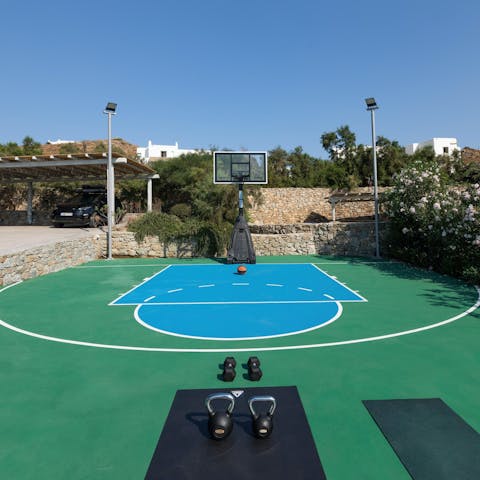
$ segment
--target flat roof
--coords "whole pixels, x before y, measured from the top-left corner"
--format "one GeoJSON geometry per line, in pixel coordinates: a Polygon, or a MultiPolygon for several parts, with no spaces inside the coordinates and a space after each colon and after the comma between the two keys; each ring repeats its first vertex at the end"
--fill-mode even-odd
{"type": "MultiPolygon", "coordinates": [[[[106,180],[108,157],[106,153],[85,153],[80,154],[39,155],[25,156],[6,156],[0,157],[0,183],[50,182],[106,180]]],[[[112,159],[116,179],[127,179],[152,178],[156,173],[153,169],[143,164],[116,153],[112,153],[112,159]]]]}

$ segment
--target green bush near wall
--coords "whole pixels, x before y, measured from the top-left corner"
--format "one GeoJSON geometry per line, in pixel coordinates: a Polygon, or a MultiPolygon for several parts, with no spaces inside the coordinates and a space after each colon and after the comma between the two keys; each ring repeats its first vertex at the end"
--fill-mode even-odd
{"type": "Polygon", "coordinates": [[[198,256],[216,256],[223,255],[227,245],[229,234],[229,224],[218,225],[212,222],[204,221],[192,217],[182,219],[174,215],[160,212],[149,212],[128,225],[128,231],[134,232],[137,242],[141,242],[147,236],[156,236],[163,243],[175,243],[185,241],[192,241],[196,245],[194,254],[198,256]]]}

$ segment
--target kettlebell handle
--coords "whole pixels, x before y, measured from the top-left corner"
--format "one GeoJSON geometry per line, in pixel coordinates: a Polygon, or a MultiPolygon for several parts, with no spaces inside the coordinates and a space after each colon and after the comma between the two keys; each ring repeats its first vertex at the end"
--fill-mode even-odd
{"type": "Polygon", "coordinates": [[[254,417],[257,416],[253,406],[254,403],[263,402],[269,402],[272,404],[271,405],[267,415],[272,416],[275,411],[276,407],[276,400],[273,396],[269,396],[265,395],[266,396],[256,396],[249,398],[248,403],[249,408],[251,413],[254,417]]]}
{"type": "Polygon", "coordinates": [[[207,396],[205,401],[205,405],[210,415],[213,415],[214,411],[211,406],[211,402],[217,400],[228,400],[229,402],[226,412],[230,415],[234,408],[235,400],[232,394],[226,392],[224,393],[213,393],[207,396]]]}

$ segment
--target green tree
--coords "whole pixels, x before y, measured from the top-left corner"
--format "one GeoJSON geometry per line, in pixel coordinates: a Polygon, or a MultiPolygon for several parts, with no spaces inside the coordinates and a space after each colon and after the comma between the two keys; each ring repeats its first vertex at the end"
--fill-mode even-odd
{"type": "Polygon", "coordinates": [[[16,143],[14,142],[9,142],[4,145],[0,145],[0,154],[4,156],[16,156],[23,155],[23,148],[16,143]]]}
{"type": "Polygon", "coordinates": [[[42,154],[42,150],[41,145],[40,143],[35,141],[32,137],[28,136],[25,136],[23,140],[23,155],[38,155],[42,154]]]}
{"type": "Polygon", "coordinates": [[[344,125],[337,128],[337,130],[333,132],[325,132],[321,137],[321,142],[323,147],[329,154],[330,160],[334,162],[345,169],[347,175],[351,176],[353,183],[358,183],[354,178],[359,176],[358,174],[356,158],[356,137],[348,125],[344,125]]]}
{"type": "Polygon", "coordinates": [[[268,159],[268,185],[271,187],[286,187],[291,185],[290,174],[291,168],[292,166],[289,160],[289,156],[288,152],[279,146],[269,152],[268,159]]]}
{"type": "Polygon", "coordinates": [[[314,167],[316,160],[308,154],[304,153],[302,147],[298,146],[289,154],[289,163],[292,165],[290,174],[291,176],[292,186],[301,187],[312,187],[317,186],[315,183],[315,169],[314,167]]]}

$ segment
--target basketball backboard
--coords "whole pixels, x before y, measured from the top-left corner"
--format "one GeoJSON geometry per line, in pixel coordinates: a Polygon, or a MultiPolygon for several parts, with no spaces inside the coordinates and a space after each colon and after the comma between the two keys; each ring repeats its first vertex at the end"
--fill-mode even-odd
{"type": "Polygon", "coordinates": [[[214,184],[235,184],[239,183],[252,184],[268,184],[267,173],[267,152],[262,152],[244,151],[240,152],[226,151],[214,151],[214,166],[213,170],[214,178],[214,184]]]}

